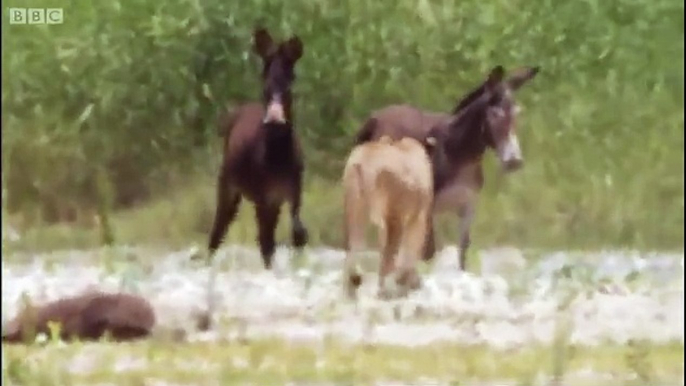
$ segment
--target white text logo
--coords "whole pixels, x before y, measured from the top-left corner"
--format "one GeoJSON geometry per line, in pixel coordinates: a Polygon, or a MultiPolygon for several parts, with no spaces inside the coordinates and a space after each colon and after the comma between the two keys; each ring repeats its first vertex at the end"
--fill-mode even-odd
{"type": "Polygon", "coordinates": [[[9,8],[9,24],[62,24],[64,15],[63,8],[9,8]]]}

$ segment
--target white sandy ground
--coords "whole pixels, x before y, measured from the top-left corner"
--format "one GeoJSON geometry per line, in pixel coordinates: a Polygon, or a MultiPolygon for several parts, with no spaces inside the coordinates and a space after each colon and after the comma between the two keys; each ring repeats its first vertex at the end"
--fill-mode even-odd
{"type": "MultiPolygon", "coordinates": [[[[477,275],[456,271],[456,251],[454,247],[444,249],[424,277],[424,287],[406,299],[397,301],[376,300],[376,275],[367,274],[358,304],[342,300],[342,251],[328,249],[309,250],[305,268],[290,268],[291,253],[285,247],[277,251],[275,272],[264,272],[257,250],[239,247],[226,248],[216,256],[220,270],[214,295],[218,306],[217,319],[229,322],[208,333],[193,332],[194,316],[205,309],[208,268],[189,261],[194,249],[170,252],[120,247],[113,250],[55,252],[49,254],[4,256],[2,275],[2,307],[3,324],[18,311],[24,293],[34,302],[41,302],[95,288],[107,291],[126,290],[143,294],[153,303],[161,326],[187,328],[191,340],[213,341],[227,338],[274,335],[293,340],[320,340],[330,335],[352,341],[413,345],[444,341],[489,344],[495,348],[508,349],[537,342],[550,343],[561,320],[568,322],[571,343],[591,345],[612,341],[624,343],[631,339],[646,339],[654,342],[683,341],[684,317],[683,254],[641,254],[629,251],[609,251],[593,253],[558,252],[542,256],[538,263],[526,263],[520,250],[508,248],[481,251],[481,269],[477,275]]],[[[103,346],[88,345],[66,360],[71,373],[89,373],[104,363],[112,363],[112,351],[103,346]]],[[[617,376],[588,368],[565,374],[566,384],[586,385],[620,381],[617,376]]],[[[114,360],[114,370],[122,373],[148,367],[147,359],[119,355],[114,360]]],[[[412,383],[377,382],[377,386],[444,385],[448,383],[426,378],[412,383]]],[[[516,385],[518,381],[474,383],[479,386],[516,385]]],[[[203,369],[217,364],[200,362],[176,364],[203,369]]],[[[169,386],[176,384],[150,378],[144,384],[169,386]]],[[[246,358],[234,358],[233,367],[248,366],[246,358]]],[[[533,384],[548,385],[551,379],[542,375],[533,384]]],[[[377,260],[373,255],[367,258],[366,266],[376,267],[377,260]]],[[[60,349],[60,344],[46,347],[45,351],[60,349]]]]}
{"type": "MultiPolygon", "coordinates": [[[[629,339],[645,339],[656,343],[684,341],[684,290],[683,253],[642,255],[632,251],[609,251],[593,253],[558,252],[542,256],[538,263],[527,264],[519,249],[503,248],[481,251],[481,272],[474,274],[457,271],[455,247],[445,248],[424,276],[424,286],[405,300],[383,301],[376,299],[377,280],[373,272],[367,273],[357,304],[343,299],[342,274],[343,251],[328,249],[315,249],[307,252],[306,268],[290,268],[291,253],[284,247],[277,251],[275,272],[263,271],[257,250],[239,247],[224,248],[217,256],[219,270],[215,292],[218,326],[213,332],[194,332],[193,319],[205,309],[208,268],[201,264],[188,262],[193,249],[169,252],[120,247],[115,250],[56,252],[52,254],[4,257],[2,272],[2,310],[3,324],[19,310],[24,292],[34,302],[42,302],[96,287],[106,291],[126,290],[141,293],[153,303],[161,326],[186,328],[191,340],[214,340],[233,337],[274,335],[293,340],[319,340],[331,335],[343,340],[412,345],[444,341],[487,344],[497,348],[508,349],[537,342],[550,343],[555,336],[556,327],[562,319],[569,323],[571,343],[593,345],[611,341],[625,344],[629,339]],[[102,263],[104,255],[115,256],[109,269],[102,263]],[[125,256],[135,256],[128,264],[125,256]]],[[[375,269],[376,257],[367,258],[375,269]]]]}

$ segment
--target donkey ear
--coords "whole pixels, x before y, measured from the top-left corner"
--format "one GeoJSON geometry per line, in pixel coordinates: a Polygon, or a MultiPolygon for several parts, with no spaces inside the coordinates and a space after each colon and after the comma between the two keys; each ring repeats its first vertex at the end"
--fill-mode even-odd
{"type": "Polygon", "coordinates": [[[271,54],[274,48],[274,43],[272,38],[270,34],[267,29],[263,28],[256,28],[253,33],[253,37],[254,51],[263,59],[264,59],[271,54]]]}
{"type": "Polygon", "coordinates": [[[502,65],[497,65],[491,70],[485,83],[486,89],[491,89],[503,80],[505,73],[505,71],[502,65]]]}
{"type": "Polygon", "coordinates": [[[288,58],[292,63],[297,62],[301,57],[303,53],[303,44],[300,38],[296,34],[288,40],[282,44],[282,48],[283,52],[288,58]]]}
{"type": "Polygon", "coordinates": [[[530,80],[536,76],[540,69],[540,66],[536,66],[532,67],[523,67],[516,70],[511,74],[507,81],[508,85],[512,90],[516,90],[530,80]]]}

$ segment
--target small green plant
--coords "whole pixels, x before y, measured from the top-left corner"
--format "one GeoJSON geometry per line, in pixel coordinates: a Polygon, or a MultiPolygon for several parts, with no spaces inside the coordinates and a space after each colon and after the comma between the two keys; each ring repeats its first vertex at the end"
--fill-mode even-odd
{"type": "Polygon", "coordinates": [[[62,322],[50,321],[47,324],[49,335],[50,342],[54,343],[58,342],[61,338],[62,326],[62,322]]]}
{"type": "Polygon", "coordinates": [[[3,373],[3,378],[7,378],[12,384],[20,385],[24,385],[29,384],[30,380],[30,371],[28,367],[29,365],[26,360],[18,357],[15,357],[8,359],[7,368],[3,373]]]}
{"type": "Polygon", "coordinates": [[[128,292],[135,293],[139,292],[139,284],[144,275],[142,269],[139,264],[134,263],[130,262],[122,263],[120,270],[120,290],[128,292]]]}
{"type": "Polygon", "coordinates": [[[627,344],[627,351],[625,358],[627,366],[636,376],[636,385],[646,385],[655,383],[654,370],[650,360],[650,347],[648,342],[637,340],[630,340],[627,344]]]}
{"type": "Polygon", "coordinates": [[[562,311],[557,318],[555,335],[551,349],[552,367],[552,372],[553,384],[559,386],[563,385],[565,373],[567,372],[568,363],[570,359],[570,355],[569,338],[572,330],[572,326],[570,317],[566,311],[562,311]]]}
{"type": "Polygon", "coordinates": [[[97,208],[97,216],[100,228],[100,237],[102,245],[108,246],[114,244],[115,237],[111,219],[111,214],[113,203],[113,188],[106,169],[102,168],[97,168],[96,174],[97,208]]]}
{"type": "Polygon", "coordinates": [[[22,304],[20,313],[21,317],[22,339],[26,344],[30,344],[34,342],[37,334],[36,326],[37,320],[37,311],[33,304],[27,292],[23,292],[21,298],[21,304],[22,304]]]}
{"type": "Polygon", "coordinates": [[[100,249],[99,257],[100,263],[103,269],[102,275],[110,275],[114,274],[117,270],[117,253],[112,248],[107,247],[100,249]]]}
{"type": "Polygon", "coordinates": [[[99,340],[101,343],[105,343],[105,344],[113,342],[112,330],[106,329],[102,335],[99,340]]]}
{"type": "Polygon", "coordinates": [[[57,258],[53,257],[47,257],[43,260],[43,264],[46,271],[50,273],[54,273],[59,266],[59,261],[57,258]]]}

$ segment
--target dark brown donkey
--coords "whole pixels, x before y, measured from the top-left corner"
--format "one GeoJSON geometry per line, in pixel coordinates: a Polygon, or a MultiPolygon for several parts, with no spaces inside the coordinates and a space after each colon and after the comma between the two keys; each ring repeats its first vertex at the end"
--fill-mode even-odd
{"type": "MultiPolygon", "coordinates": [[[[430,134],[438,140],[436,151],[442,151],[445,162],[433,162],[434,176],[434,213],[453,212],[459,216],[459,267],[463,271],[470,242],[470,229],[474,216],[477,197],[483,185],[482,159],[487,147],[494,149],[505,172],[515,171],[522,166],[523,158],[516,133],[515,118],[519,110],[514,100],[513,93],[538,73],[539,67],[527,67],[516,70],[506,79],[503,66],[495,66],[485,81],[461,100],[451,114],[424,111],[409,105],[392,105],[373,112],[358,133],[355,144],[371,141],[387,135],[395,139],[406,136],[421,140],[430,134]]],[[[432,224],[428,229],[423,258],[430,261],[436,251],[432,224]]]]}
{"type": "Polygon", "coordinates": [[[281,207],[284,202],[289,202],[292,225],[292,244],[299,249],[307,243],[308,233],[300,217],[302,181],[304,168],[301,148],[295,131],[291,108],[292,100],[291,86],[295,78],[294,66],[303,54],[303,45],[297,35],[277,44],[266,29],[255,29],[253,36],[254,50],[263,61],[262,80],[262,103],[257,102],[241,105],[231,113],[227,112],[220,118],[220,129],[225,135],[222,167],[218,179],[217,205],[214,222],[209,241],[210,258],[219,246],[230,224],[236,216],[242,197],[246,197],[254,203],[258,228],[258,241],[265,268],[270,270],[275,249],[275,232],[281,207]]]}

